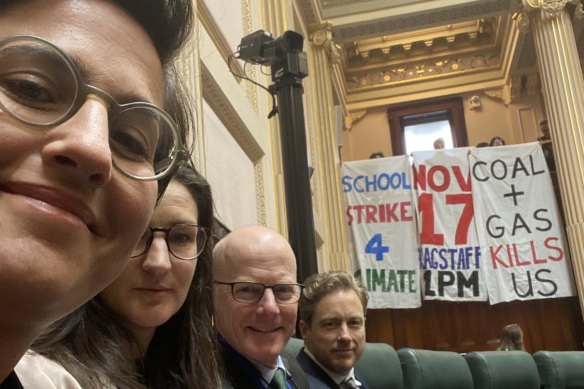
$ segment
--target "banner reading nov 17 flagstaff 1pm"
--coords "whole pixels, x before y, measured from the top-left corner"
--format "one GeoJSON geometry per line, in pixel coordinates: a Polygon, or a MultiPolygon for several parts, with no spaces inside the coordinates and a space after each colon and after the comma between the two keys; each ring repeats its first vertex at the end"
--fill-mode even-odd
{"type": "Polygon", "coordinates": [[[413,178],[416,195],[416,207],[420,232],[420,263],[422,274],[422,291],[424,300],[469,301],[486,301],[488,296],[482,269],[483,261],[475,224],[471,178],[468,158],[469,148],[458,148],[454,149],[417,152],[413,153],[413,178]]]}

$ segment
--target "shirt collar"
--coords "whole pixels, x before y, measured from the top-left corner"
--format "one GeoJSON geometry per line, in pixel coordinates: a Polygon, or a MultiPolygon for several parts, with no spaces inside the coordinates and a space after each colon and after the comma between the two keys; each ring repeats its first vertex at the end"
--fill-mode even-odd
{"type": "Polygon", "coordinates": [[[360,387],[363,385],[356,378],[354,374],[354,366],[347,375],[342,375],[331,370],[322,365],[310,351],[305,347],[304,350],[307,355],[320,367],[330,376],[333,381],[339,385],[343,382],[352,377],[358,387],[360,387]]]}
{"type": "Polygon", "coordinates": [[[254,365],[258,370],[264,379],[267,383],[271,382],[272,379],[275,372],[278,368],[280,368],[287,372],[287,370],[284,365],[281,357],[279,355],[276,362],[276,366],[273,368],[269,368],[263,365],[254,363],[254,365]]]}

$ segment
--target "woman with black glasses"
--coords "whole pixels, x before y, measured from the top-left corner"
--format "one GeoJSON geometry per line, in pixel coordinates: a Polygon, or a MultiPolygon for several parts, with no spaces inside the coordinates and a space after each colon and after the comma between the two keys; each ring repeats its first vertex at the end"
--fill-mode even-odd
{"type": "Polygon", "coordinates": [[[42,378],[29,373],[36,370],[32,366],[43,366],[44,360],[36,354],[28,353],[16,369],[25,387],[49,387],[46,375],[56,387],[107,388],[218,388],[215,355],[215,338],[212,325],[211,251],[210,232],[213,228],[213,206],[211,190],[206,180],[187,165],[178,170],[157,207],[148,227],[120,277],[89,303],[55,324],[34,343],[33,350],[60,363],[73,375],[80,386],[65,382],[72,380],[67,374],[56,377],[47,371],[42,378]]]}
{"type": "Polygon", "coordinates": [[[173,61],[190,35],[193,15],[192,0],[143,1],[139,0],[1,0],[0,9],[0,388],[20,388],[21,384],[12,369],[31,344],[49,325],[87,302],[119,275],[152,216],[158,195],[188,153],[182,140],[194,138],[187,133],[191,127],[177,124],[178,118],[166,103],[165,89],[168,77],[174,74],[173,61]]]}

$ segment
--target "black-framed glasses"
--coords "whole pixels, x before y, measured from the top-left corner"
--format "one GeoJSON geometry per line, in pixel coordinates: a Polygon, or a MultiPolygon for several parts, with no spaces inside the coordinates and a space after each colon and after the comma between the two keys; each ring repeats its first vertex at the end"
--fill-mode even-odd
{"type": "Polygon", "coordinates": [[[0,110],[21,123],[40,128],[52,127],[68,121],[80,108],[88,98],[97,98],[106,103],[108,108],[109,142],[112,153],[112,164],[119,171],[130,178],[138,180],[159,180],[171,174],[179,164],[189,156],[180,137],[178,127],[170,115],[159,107],[147,102],[135,102],[120,104],[108,93],[98,88],[85,83],[78,68],[73,59],[55,45],[39,37],[22,35],[0,39],[0,110]]]}
{"type": "Polygon", "coordinates": [[[266,285],[261,283],[249,282],[232,282],[214,281],[214,284],[229,285],[231,289],[232,296],[234,300],[243,303],[254,304],[260,301],[263,296],[266,289],[271,289],[278,304],[292,304],[298,302],[304,286],[296,283],[284,284],[266,285]]]}
{"type": "Polygon", "coordinates": [[[177,258],[185,260],[192,260],[196,258],[203,252],[209,236],[208,229],[194,224],[178,224],[168,228],[149,227],[145,232],[131,254],[132,258],[142,255],[148,251],[154,238],[154,233],[159,232],[163,232],[169,252],[177,258]]]}

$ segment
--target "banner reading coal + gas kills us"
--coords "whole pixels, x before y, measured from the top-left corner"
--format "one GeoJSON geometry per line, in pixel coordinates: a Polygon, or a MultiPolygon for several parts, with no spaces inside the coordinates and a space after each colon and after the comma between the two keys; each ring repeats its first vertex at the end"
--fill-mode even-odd
{"type": "Polygon", "coordinates": [[[472,149],[470,157],[475,214],[479,239],[483,252],[484,271],[491,304],[515,300],[523,300],[571,296],[575,293],[565,241],[551,181],[540,145],[536,142],[520,145],[472,149]]]}

